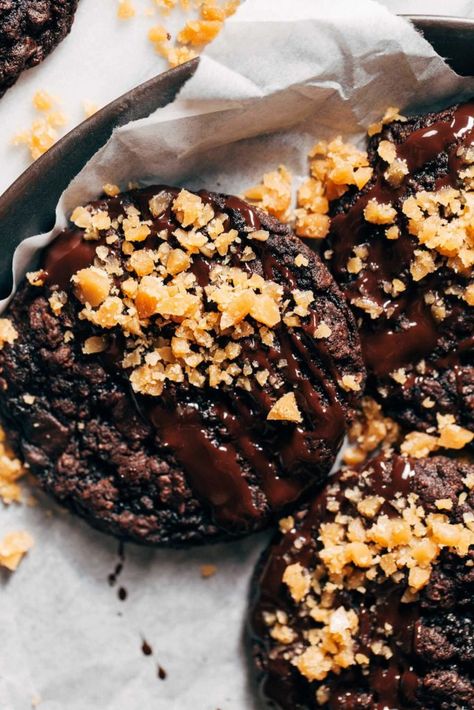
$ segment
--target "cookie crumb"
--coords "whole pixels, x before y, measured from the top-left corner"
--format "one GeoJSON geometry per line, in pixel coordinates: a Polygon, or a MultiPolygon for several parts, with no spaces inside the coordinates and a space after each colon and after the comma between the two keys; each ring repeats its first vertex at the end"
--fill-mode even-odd
{"type": "Polygon", "coordinates": [[[308,266],[309,262],[307,258],[301,254],[298,254],[295,258],[294,262],[297,267],[304,267],[308,266]]]}

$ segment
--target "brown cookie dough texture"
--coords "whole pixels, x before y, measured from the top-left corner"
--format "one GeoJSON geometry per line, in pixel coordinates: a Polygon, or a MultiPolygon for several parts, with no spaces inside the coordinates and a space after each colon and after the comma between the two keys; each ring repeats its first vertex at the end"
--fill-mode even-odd
{"type": "Polygon", "coordinates": [[[69,32],[73,22],[78,0],[0,0],[0,98],[7,89],[14,84],[23,71],[39,64],[64,38],[69,32]]]}
{"type": "Polygon", "coordinates": [[[365,382],[356,326],[342,295],[323,263],[281,223],[235,197],[156,186],[121,194],[115,186],[106,185],[106,198],[73,210],[72,225],[46,251],[41,268],[30,273],[13,300],[4,323],[3,348],[0,352],[0,408],[7,427],[42,486],[60,501],[98,527],[121,537],[156,544],[183,544],[231,537],[265,527],[282,509],[293,507],[328,475],[365,382]]]}
{"type": "Polygon", "coordinates": [[[268,706],[282,710],[349,709],[380,710],[384,708],[438,710],[474,708],[474,650],[473,603],[474,577],[474,464],[441,456],[418,460],[397,456],[380,456],[358,468],[341,470],[306,510],[280,521],[281,532],[262,559],[254,581],[250,623],[258,682],[268,706]]]}
{"type": "Polygon", "coordinates": [[[384,407],[385,412],[409,428],[427,431],[453,423],[474,430],[474,283],[473,279],[474,239],[472,228],[474,213],[474,103],[470,102],[437,113],[405,118],[394,112],[382,123],[371,128],[368,155],[370,178],[360,190],[355,184],[331,204],[332,220],[325,253],[332,272],[344,291],[358,321],[364,357],[369,373],[369,391],[384,407]]]}

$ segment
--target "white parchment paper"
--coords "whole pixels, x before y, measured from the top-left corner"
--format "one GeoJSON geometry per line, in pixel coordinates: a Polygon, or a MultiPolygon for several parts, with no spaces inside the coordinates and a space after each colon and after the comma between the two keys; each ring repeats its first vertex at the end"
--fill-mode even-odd
{"type": "MultiPolygon", "coordinates": [[[[20,278],[33,254],[59,231],[72,207],[100,194],[103,183],[161,182],[235,192],[259,180],[264,171],[285,163],[299,180],[306,174],[306,152],[315,140],[340,135],[361,143],[367,124],[380,117],[390,104],[409,110],[434,108],[474,93],[474,80],[458,78],[405,21],[395,17],[379,4],[365,0],[337,0],[247,0],[203,58],[197,73],[172,105],[143,120],[119,129],[66,190],[57,209],[57,224],[52,233],[27,239],[15,253],[15,277],[20,278]]],[[[128,600],[121,602],[106,581],[116,562],[117,544],[40,497],[37,507],[11,507],[0,515],[0,534],[23,527],[33,532],[37,544],[16,574],[0,578],[0,710],[28,710],[34,696],[43,710],[252,710],[258,706],[248,680],[242,636],[249,576],[267,535],[260,535],[239,543],[185,552],[147,550],[127,545],[125,567],[119,583],[128,589],[128,600]],[[217,575],[205,581],[200,578],[199,565],[217,563],[217,575]],[[143,637],[153,646],[154,656],[144,657],[140,651],[143,637]],[[167,670],[167,680],[157,679],[157,663],[167,670]]]]}

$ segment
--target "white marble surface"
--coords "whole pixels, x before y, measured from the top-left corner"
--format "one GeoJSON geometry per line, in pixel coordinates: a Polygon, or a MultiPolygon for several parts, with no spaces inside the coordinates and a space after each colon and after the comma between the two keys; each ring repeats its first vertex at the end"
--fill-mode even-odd
{"type": "MultiPolygon", "coordinates": [[[[118,583],[128,589],[128,599],[121,603],[106,580],[117,560],[117,544],[40,497],[38,506],[0,509],[0,533],[23,526],[33,533],[37,544],[15,575],[0,574],[0,710],[29,710],[33,698],[38,696],[40,710],[240,710],[256,710],[257,706],[248,678],[242,643],[245,602],[252,568],[268,536],[261,535],[239,543],[185,552],[152,551],[128,545],[124,570],[118,583]],[[208,563],[219,565],[215,578],[200,580],[199,566],[208,563]],[[142,637],[149,640],[155,655],[146,659],[141,652],[142,637]],[[158,662],[169,674],[164,682],[155,677],[158,662]]],[[[0,143],[2,190],[28,165],[20,149],[9,146],[10,134],[31,122],[33,113],[29,103],[33,92],[43,88],[60,97],[73,122],[80,119],[83,98],[102,104],[164,68],[164,61],[154,54],[144,35],[152,21],[144,16],[121,24],[115,19],[115,0],[82,0],[73,33],[43,65],[25,75],[0,103],[0,121],[4,129],[0,143]]],[[[423,11],[422,2],[384,3],[404,12],[423,11]]],[[[474,3],[450,3],[450,13],[459,14],[456,8],[474,3]]],[[[135,0],[136,7],[146,7],[146,0],[135,0]]]]}

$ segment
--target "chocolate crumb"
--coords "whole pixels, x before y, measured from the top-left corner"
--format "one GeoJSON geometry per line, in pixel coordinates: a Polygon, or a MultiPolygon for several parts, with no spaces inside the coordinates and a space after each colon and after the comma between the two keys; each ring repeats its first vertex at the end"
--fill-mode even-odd
{"type": "MultiPolygon", "coordinates": [[[[122,572],[124,564],[125,556],[124,546],[123,542],[119,542],[118,551],[118,561],[115,567],[113,572],[108,575],[108,582],[111,587],[115,586],[118,578],[122,572]]],[[[120,589],[119,594],[120,596],[120,589]]]]}
{"type": "Polygon", "coordinates": [[[153,654],[153,650],[150,644],[144,639],[143,638],[142,647],[142,653],[146,656],[150,656],[153,654]]]}

